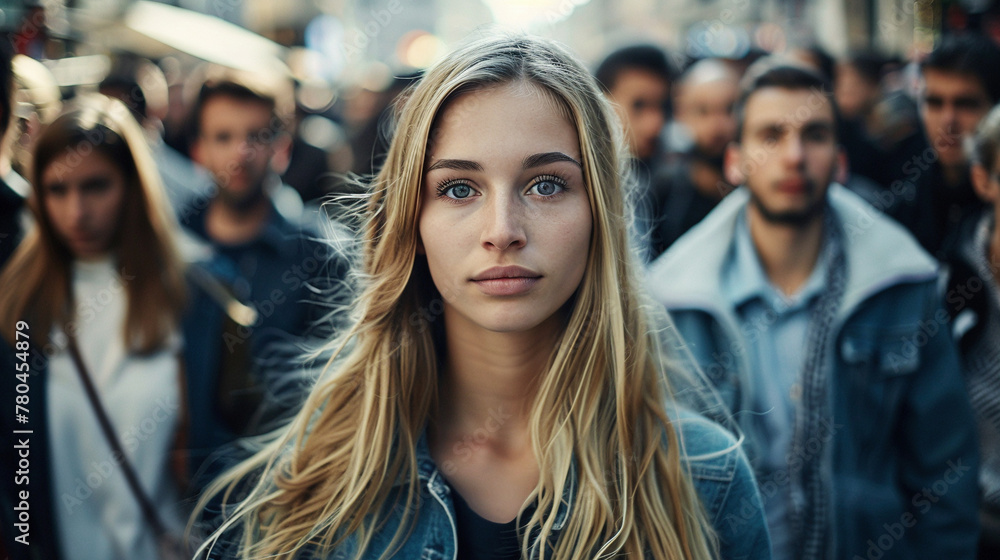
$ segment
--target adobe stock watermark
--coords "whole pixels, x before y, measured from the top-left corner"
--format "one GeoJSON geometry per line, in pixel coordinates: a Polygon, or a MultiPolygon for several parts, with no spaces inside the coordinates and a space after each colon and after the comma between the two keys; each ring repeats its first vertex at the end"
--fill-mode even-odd
{"type": "MultiPolygon", "coordinates": [[[[71,493],[63,493],[59,500],[69,516],[75,514],[85,501],[89,499],[111,479],[127,459],[116,452],[112,452],[104,460],[91,462],[89,471],[85,476],[74,479],[75,487],[71,493]]],[[[155,402],[155,406],[149,415],[131,426],[119,436],[122,447],[126,453],[132,453],[139,447],[140,443],[148,440],[161,427],[176,417],[176,412],[180,409],[179,401],[175,396],[158,398],[155,402]]],[[[173,429],[172,422],[167,428],[173,429]]]]}
{"type": "MultiPolygon", "coordinates": [[[[829,418],[822,418],[819,423],[818,430],[801,445],[789,450],[786,459],[786,467],[773,471],[766,477],[759,480],[758,487],[762,503],[779,496],[779,491],[783,488],[790,485],[808,462],[822,456],[823,451],[836,434],[838,428],[829,418]]],[[[727,514],[723,520],[732,530],[759,516],[757,506],[749,496],[743,496],[738,509],[733,513],[727,514]]]]}
{"type": "Polygon", "coordinates": [[[895,207],[901,199],[908,202],[915,200],[917,193],[917,181],[926,173],[930,171],[932,167],[939,159],[939,149],[952,146],[957,143],[962,141],[963,135],[942,131],[942,134],[935,139],[933,145],[926,147],[920,154],[915,154],[901,166],[900,171],[906,176],[902,179],[896,179],[890,184],[888,189],[880,189],[873,193],[875,198],[868,201],[873,208],[869,209],[856,219],[850,222],[845,222],[844,227],[845,234],[852,240],[863,234],[874,225],[878,218],[876,211],[884,213],[895,207]]]}
{"type": "MultiPolygon", "coordinates": [[[[950,314],[943,308],[938,308],[930,318],[918,321],[916,330],[911,333],[899,337],[900,344],[897,351],[889,352],[884,358],[888,366],[896,373],[912,366],[919,358],[919,352],[942,332],[947,332],[952,322],[950,314]]],[[[954,286],[945,295],[944,301],[946,305],[951,306],[956,315],[964,309],[986,286],[985,282],[976,275],[971,275],[964,283],[954,286]]],[[[980,258],[989,272],[994,274],[1000,267],[1000,257],[989,257],[984,254],[980,258]]]]}
{"type": "Polygon", "coordinates": [[[851,560],[879,560],[899,542],[904,538],[907,532],[918,524],[920,517],[925,515],[948,493],[950,489],[972,471],[972,466],[964,465],[960,460],[947,462],[948,468],[939,479],[911,496],[910,503],[917,513],[907,511],[901,514],[898,520],[882,524],[884,532],[876,537],[867,540],[867,549],[864,556],[856,553],[851,560]]]}
{"type": "Polygon", "coordinates": [[[74,336],[95,320],[98,314],[116,299],[123,297],[126,285],[137,277],[128,273],[124,267],[119,272],[118,278],[111,280],[95,294],[89,296],[85,299],[77,302],[77,313],[65,326],[65,332],[59,332],[49,340],[41,350],[33,353],[31,367],[38,370],[43,369],[47,361],[54,355],[65,350],[68,346],[67,334],[74,336]]]}
{"type": "MultiPolygon", "coordinates": [[[[750,10],[750,0],[732,0],[723,4],[724,8],[720,11],[718,16],[709,22],[704,22],[703,32],[693,35],[689,34],[686,44],[687,52],[703,55],[707,53],[717,52],[713,47],[721,40],[729,40],[728,34],[731,30],[733,25],[745,20],[745,16],[750,10]]],[[[683,59],[674,61],[683,63],[683,59]]]]}
{"type": "Polygon", "coordinates": [[[372,7],[363,17],[364,23],[350,31],[342,44],[343,57],[349,62],[356,61],[361,58],[372,41],[378,38],[388,25],[398,16],[405,11],[401,0],[390,0],[383,6],[372,7]]]}
{"type": "Polygon", "coordinates": [[[453,445],[452,452],[458,458],[454,460],[450,459],[442,462],[441,469],[446,475],[451,475],[458,471],[460,465],[468,462],[472,457],[476,449],[484,445],[494,433],[500,430],[507,420],[512,417],[512,413],[508,412],[503,405],[488,410],[488,416],[483,426],[466,435],[458,442],[453,445]]]}

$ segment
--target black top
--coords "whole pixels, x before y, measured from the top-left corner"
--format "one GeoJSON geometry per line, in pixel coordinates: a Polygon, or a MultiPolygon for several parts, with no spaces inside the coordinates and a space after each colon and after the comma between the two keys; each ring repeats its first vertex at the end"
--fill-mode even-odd
{"type": "Polygon", "coordinates": [[[967,173],[959,185],[952,187],[945,184],[941,165],[936,161],[924,170],[913,164],[910,169],[912,181],[905,184],[906,189],[901,196],[897,196],[893,205],[889,207],[887,213],[905,226],[930,254],[943,261],[954,249],[962,223],[979,215],[987,205],[975,194],[970,177],[967,173]]]}
{"type": "MultiPolygon", "coordinates": [[[[520,543],[517,531],[516,518],[506,523],[496,523],[483,518],[473,511],[457,491],[452,490],[454,504],[458,546],[457,551],[457,560],[520,560],[520,543]]],[[[530,518],[531,514],[530,509],[521,516],[524,521],[530,518]]]]}
{"type": "Polygon", "coordinates": [[[4,180],[0,178],[0,270],[4,266],[19,244],[24,233],[21,229],[20,215],[25,206],[25,199],[8,185],[4,180]]]}
{"type": "MultiPolygon", "coordinates": [[[[714,198],[703,193],[696,187],[691,176],[692,160],[684,159],[669,164],[658,170],[651,178],[647,198],[643,203],[648,205],[649,219],[648,260],[653,260],[668,249],[674,242],[708,215],[718,203],[720,199],[732,189],[728,184],[720,183],[719,196],[714,198]]],[[[701,160],[714,168],[717,162],[701,160]]]]}

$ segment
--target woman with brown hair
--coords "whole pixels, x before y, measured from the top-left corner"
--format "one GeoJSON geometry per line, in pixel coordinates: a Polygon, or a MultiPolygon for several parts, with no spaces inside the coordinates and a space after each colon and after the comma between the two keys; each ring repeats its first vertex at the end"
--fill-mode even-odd
{"type": "MultiPolygon", "coordinates": [[[[13,558],[80,559],[153,558],[169,532],[181,532],[183,513],[178,507],[180,484],[190,471],[182,446],[202,451],[222,441],[209,402],[220,357],[211,348],[220,344],[223,312],[203,290],[186,287],[187,266],[178,253],[173,219],[141,130],[123,103],[96,95],[76,99],[42,132],[32,156],[33,191],[29,200],[37,222],[0,274],[0,364],[15,375],[3,375],[1,394],[22,406],[17,417],[3,416],[5,447],[23,442],[30,447],[30,475],[3,478],[2,497],[6,546],[13,558]],[[24,531],[13,529],[24,517],[13,509],[22,500],[31,504],[24,531]],[[30,533],[30,547],[16,538],[30,533]]],[[[208,268],[198,265],[190,275],[218,287],[208,268]]],[[[4,453],[3,470],[11,474],[19,468],[19,458],[4,453]]]]}

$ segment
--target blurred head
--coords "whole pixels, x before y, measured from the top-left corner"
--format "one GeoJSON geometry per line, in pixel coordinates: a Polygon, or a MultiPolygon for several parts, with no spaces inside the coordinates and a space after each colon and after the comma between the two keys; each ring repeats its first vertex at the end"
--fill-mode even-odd
{"type": "Polygon", "coordinates": [[[979,122],[1000,98],[1000,47],[987,38],[980,36],[962,36],[958,37],[947,37],[921,64],[922,81],[920,99],[920,113],[926,135],[941,164],[946,167],[960,167],[968,164],[963,148],[963,140],[974,132],[979,122]]]}
{"type": "Polygon", "coordinates": [[[875,52],[867,51],[853,54],[836,65],[835,78],[835,98],[842,116],[846,119],[862,118],[868,115],[878,102],[881,96],[881,80],[883,67],[885,63],[885,58],[875,52]]]}
{"type": "Polygon", "coordinates": [[[76,259],[87,260],[103,258],[116,248],[119,240],[119,231],[123,216],[126,187],[126,176],[121,164],[100,152],[81,158],[76,153],[69,151],[52,159],[42,172],[39,185],[42,196],[44,213],[56,236],[76,259]]]}
{"type": "Polygon", "coordinates": [[[110,257],[130,278],[124,284],[129,303],[124,334],[127,346],[138,351],[149,351],[165,341],[182,308],[184,297],[182,266],[173,244],[174,219],[142,131],[125,104],[93,93],[76,98],[43,131],[36,142],[31,171],[33,190],[30,200],[37,224],[15,253],[3,274],[18,277],[17,288],[0,297],[0,315],[7,317],[34,316],[43,326],[71,318],[65,305],[71,261],[110,257]]]}
{"type": "Polygon", "coordinates": [[[264,197],[264,180],[271,171],[271,162],[276,150],[276,144],[285,132],[285,123],[291,114],[284,96],[279,97],[277,84],[264,79],[233,72],[224,72],[217,76],[210,75],[201,88],[191,114],[193,126],[191,156],[211,173],[218,187],[218,200],[235,208],[252,207],[264,197]]]}
{"type": "Polygon", "coordinates": [[[668,108],[671,81],[674,75],[674,71],[664,52],[660,48],[650,45],[639,45],[620,49],[608,55],[596,70],[595,76],[604,91],[614,103],[627,132],[627,137],[632,155],[639,159],[646,159],[655,155],[659,147],[659,135],[669,115],[668,108]]]}
{"type": "Polygon", "coordinates": [[[971,172],[972,183],[978,196],[986,202],[994,206],[994,209],[1000,209],[1000,105],[996,105],[980,123],[972,140],[969,152],[969,158],[972,165],[971,172]]]}
{"type": "Polygon", "coordinates": [[[750,210],[769,223],[797,226],[809,225],[821,216],[825,207],[827,188],[844,162],[837,143],[836,110],[828,83],[815,73],[807,69],[790,66],[776,66],[759,73],[752,73],[738,101],[736,112],[739,126],[737,141],[727,150],[726,171],[731,184],[745,184],[750,194],[750,210]]]}
{"type": "Polygon", "coordinates": [[[716,59],[706,59],[693,64],[679,79],[676,86],[676,120],[686,126],[692,136],[697,152],[709,158],[721,158],[727,145],[734,139],[736,125],[733,108],[739,93],[739,77],[729,65],[716,59]]]}
{"type": "Polygon", "coordinates": [[[148,60],[129,57],[120,57],[116,61],[109,75],[103,79],[99,86],[100,93],[121,101],[133,111],[133,115],[140,124],[144,125],[151,119],[155,124],[165,118],[168,104],[168,86],[163,72],[154,64],[148,60]]]}
{"type": "Polygon", "coordinates": [[[152,205],[162,203],[162,187],[141,131],[127,108],[119,102],[99,95],[81,97],[67,107],[43,132],[37,142],[33,159],[33,175],[42,228],[74,258],[90,258],[116,251],[123,239],[133,244],[154,235],[154,230],[165,226],[156,218],[164,211],[152,205]]]}
{"type": "Polygon", "coordinates": [[[58,115],[62,107],[61,92],[51,73],[44,64],[27,56],[18,54],[14,56],[12,63],[14,75],[14,102],[13,106],[14,118],[12,125],[13,167],[19,173],[30,176],[31,158],[35,143],[42,129],[58,115]]]}

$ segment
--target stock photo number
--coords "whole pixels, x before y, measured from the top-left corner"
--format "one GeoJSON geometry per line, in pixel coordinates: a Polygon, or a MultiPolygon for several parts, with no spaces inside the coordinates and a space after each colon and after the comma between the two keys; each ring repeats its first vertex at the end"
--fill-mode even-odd
{"type": "MultiPolygon", "coordinates": [[[[17,468],[14,473],[14,484],[18,489],[14,509],[16,521],[14,525],[15,541],[26,546],[29,544],[30,513],[28,488],[30,467],[30,436],[33,430],[23,429],[14,429],[14,453],[17,458],[17,468]]],[[[15,419],[18,425],[27,425],[29,420],[29,344],[29,325],[23,321],[18,321],[15,326],[16,339],[15,346],[16,355],[14,376],[17,380],[14,399],[15,419]]]]}

